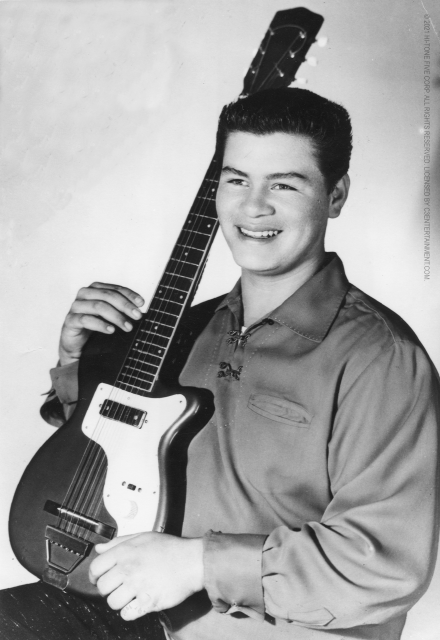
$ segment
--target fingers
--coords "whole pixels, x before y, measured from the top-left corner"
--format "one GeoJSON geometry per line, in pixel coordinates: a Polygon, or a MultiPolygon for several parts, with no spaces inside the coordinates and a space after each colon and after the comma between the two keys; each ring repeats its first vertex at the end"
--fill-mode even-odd
{"type": "Polygon", "coordinates": [[[79,359],[83,348],[91,333],[95,331],[107,334],[113,333],[116,326],[127,333],[133,329],[133,320],[139,320],[142,316],[139,307],[145,303],[140,295],[128,288],[108,283],[94,282],[90,286],[80,289],[64,322],[61,333],[59,348],[60,365],[68,364],[79,359]]]}
{"type": "Polygon", "coordinates": [[[156,609],[153,602],[151,598],[148,593],[143,593],[142,597],[137,597],[132,600],[122,608],[120,614],[123,619],[129,621],[134,620],[148,613],[155,611],[156,609]]]}
{"type": "Polygon", "coordinates": [[[144,300],[139,295],[128,288],[115,285],[107,285],[100,283],[94,283],[89,287],[84,287],[79,290],[74,304],[79,301],[92,301],[97,302],[101,301],[116,309],[129,317],[138,319],[142,316],[138,308],[144,304],[144,300]]]}
{"type": "Polygon", "coordinates": [[[118,559],[121,555],[119,550],[114,548],[119,545],[135,537],[139,536],[139,534],[131,534],[129,535],[117,537],[107,543],[103,543],[95,545],[95,551],[99,554],[92,562],[89,569],[89,579],[93,584],[97,584],[98,580],[101,580],[101,577],[116,566],[118,559]]]}
{"type": "Polygon", "coordinates": [[[123,584],[123,575],[114,567],[109,571],[100,576],[96,582],[96,586],[99,592],[102,596],[106,596],[110,594],[117,589],[123,584]]]}
{"type": "Polygon", "coordinates": [[[135,594],[134,590],[124,584],[114,590],[107,598],[107,602],[110,607],[115,610],[120,610],[129,605],[131,601],[133,601],[135,594]]]}
{"type": "Polygon", "coordinates": [[[91,563],[89,569],[89,579],[93,584],[97,584],[98,580],[107,572],[114,568],[117,563],[117,557],[115,553],[111,550],[107,553],[103,553],[102,555],[98,555],[91,563]]]}
{"type": "Polygon", "coordinates": [[[114,293],[124,297],[131,303],[137,307],[141,307],[145,302],[143,298],[137,293],[128,288],[123,286],[106,283],[94,282],[90,286],[79,291],[90,289],[101,290],[108,292],[114,292],[114,293]]]}
{"type": "MultiPolygon", "coordinates": [[[[95,331],[107,331],[107,326],[118,327],[125,331],[130,331],[133,327],[133,322],[128,319],[126,315],[110,304],[102,300],[75,300],[67,317],[65,323],[66,328],[76,330],[88,329],[95,331]]],[[[141,318],[141,313],[137,308],[134,312],[127,310],[134,319],[141,318]]]]}
{"type": "Polygon", "coordinates": [[[99,543],[95,545],[95,551],[99,554],[105,553],[116,546],[140,535],[141,534],[135,533],[137,534],[131,534],[123,536],[118,536],[106,543],[99,543]]]}
{"type": "Polygon", "coordinates": [[[94,283],[90,286],[80,289],[65,320],[63,331],[63,345],[66,341],[70,347],[70,341],[78,335],[82,335],[86,332],[95,331],[106,333],[112,333],[115,326],[126,332],[132,331],[133,324],[130,318],[136,320],[140,319],[142,315],[137,306],[144,303],[143,299],[134,292],[127,288],[114,285],[106,285],[102,283],[94,283]]]}

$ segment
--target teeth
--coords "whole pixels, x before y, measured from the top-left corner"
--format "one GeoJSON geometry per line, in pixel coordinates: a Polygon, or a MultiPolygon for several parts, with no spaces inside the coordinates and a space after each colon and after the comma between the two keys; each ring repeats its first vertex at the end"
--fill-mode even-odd
{"type": "Polygon", "coordinates": [[[252,231],[242,228],[240,228],[240,230],[244,235],[255,238],[263,238],[275,236],[280,232],[277,230],[267,230],[259,232],[252,231]]]}

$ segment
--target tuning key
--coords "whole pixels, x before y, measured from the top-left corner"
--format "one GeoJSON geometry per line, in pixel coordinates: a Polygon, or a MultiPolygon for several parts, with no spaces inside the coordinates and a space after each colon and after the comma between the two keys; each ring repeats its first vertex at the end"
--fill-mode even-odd
{"type": "Polygon", "coordinates": [[[311,56],[305,59],[310,66],[315,67],[316,67],[318,63],[318,61],[316,57],[315,56],[311,56]]]}
{"type": "Polygon", "coordinates": [[[301,85],[305,85],[309,82],[308,81],[306,78],[302,77],[297,77],[296,80],[297,84],[301,85]]]}
{"type": "Polygon", "coordinates": [[[328,37],[324,36],[322,36],[316,41],[318,46],[322,48],[326,46],[328,43],[328,37]]]}

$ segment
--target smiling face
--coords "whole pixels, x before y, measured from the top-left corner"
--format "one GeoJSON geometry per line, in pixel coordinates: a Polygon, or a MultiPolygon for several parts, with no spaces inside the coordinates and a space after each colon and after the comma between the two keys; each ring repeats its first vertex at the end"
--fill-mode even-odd
{"type": "Polygon", "coordinates": [[[304,136],[282,133],[259,135],[242,132],[235,132],[228,135],[223,160],[223,166],[216,200],[218,216],[224,235],[236,262],[245,272],[268,277],[276,277],[293,273],[313,265],[317,268],[324,255],[324,238],[328,217],[337,217],[345,201],[348,189],[346,178],[341,180],[330,195],[327,191],[325,179],[318,166],[312,142],[304,136]]]}

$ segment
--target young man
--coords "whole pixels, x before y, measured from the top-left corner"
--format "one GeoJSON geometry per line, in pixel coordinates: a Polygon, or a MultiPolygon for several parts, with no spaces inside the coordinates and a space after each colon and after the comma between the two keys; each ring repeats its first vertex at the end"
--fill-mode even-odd
{"type": "MultiPolygon", "coordinates": [[[[187,502],[182,538],[148,532],[100,545],[89,574],[113,612],[118,610],[125,621],[136,620],[136,636],[124,627],[125,637],[142,637],[143,615],[158,610],[169,635],[176,640],[367,638],[393,640],[401,637],[407,611],[427,588],[433,570],[437,544],[438,498],[437,457],[439,386],[434,368],[414,333],[399,317],[348,283],[339,257],[325,253],[324,243],[327,220],[338,216],[348,195],[351,125],[345,109],[306,90],[288,89],[263,92],[229,105],[221,113],[217,148],[223,159],[216,204],[222,230],[243,276],[227,298],[220,300],[211,321],[198,339],[180,376],[181,384],[210,389],[214,393],[215,415],[189,446],[187,502]]],[[[80,291],[63,325],[60,344],[60,366],[53,371],[54,392],[45,412],[61,401],[70,413],[76,399],[76,365],[91,331],[110,333],[117,327],[129,333],[144,300],[125,287],[96,283],[80,291]]],[[[99,622],[109,637],[117,637],[114,612],[109,623],[99,622]]],[[[73,596],[67,596],[60,608],[73,608],[73,596]]]]}

